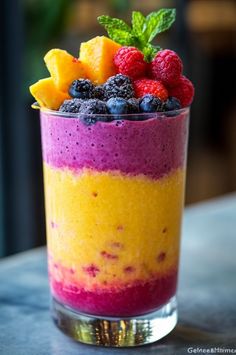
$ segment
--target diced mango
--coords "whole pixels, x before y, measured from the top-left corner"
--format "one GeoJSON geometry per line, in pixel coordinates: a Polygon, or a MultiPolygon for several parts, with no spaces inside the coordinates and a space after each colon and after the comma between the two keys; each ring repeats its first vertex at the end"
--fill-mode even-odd
{"type": "Polygon", "coordinates": [[[64,100],[68,99],[71,97],[66,93],[64,93],[58,90],[52,78],[46,78],[40,80],[34,84],[29,87],[30,91],[33,97],[34,97],[41,107],[45,107],[49,109],[56,110],[60,107],[64,100]]]}
{"type": "Polygon", "coordinates": [[[114,56],[117,51],[121,46],[115,42],[108,38],[104,36],[98,36],[86,42],[81,43],[80,52],[80,58],[82,62],[87,64],[88,67],[87,72],[88,78],[96,84],[101,84],[105,82],[109,77],[116,74],[116,70],[113,61],[114,56]]]}
{"type": "Polygon", "coordinates": [[[45,55],[44,60],[57,88],[61,91],[68,92],[69,87],[75,79],[83,78],[87,78],[86,71],[86,65],[84,64],[78,59],[74,57],[65,50],[57,49],[52,49],[45,55]]]}

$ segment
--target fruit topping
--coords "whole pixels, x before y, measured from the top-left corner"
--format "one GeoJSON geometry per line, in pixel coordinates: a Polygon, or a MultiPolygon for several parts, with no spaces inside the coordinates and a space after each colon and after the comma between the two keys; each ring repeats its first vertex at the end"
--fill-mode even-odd
{"type": "Polygon", "coordinates": [[[153,95],[149,94],[146,95],[141,98],[140,103],[141,104],[139,104],[141,112],[149,113],[154,112],[159,112],[163,111],[163,102],[157,97],[153,95]]]}
{"type": "Polygon", "coordinates": [[[84,100],[81,105],[80,108],[80,117],[85,124],[88,125],[94,124],[98,121],[109,122],[111,119],[108,114],[106,103],[98,99],[91,99],[87,100],[84,100]],[[98,115],[100,114],[101,116],[98,115]]]}
{"type": "Polygon", "coordinates": [[[41,107],[45,107],[53,110],[57,110],[60,106],[64,100],[68,99],[70,98],[68,94],[63,92],[59,91],[57,87],[56,87],[52,78],[46,78],[40,80],[34,84],[30,86],[30,91],[32,95],[36,100],[41,107]]]}
{"type": "Polygon", "coordinates": [[[174,97],[177,98],[180,102],[182,107],[185,107],[191,104],[193,100],[194,94],[194,87],[190,80],[185,77],[186,76],[181,76],[180,80],[178,81],[177,86],[174,87],[169,89],[169,95],[174,97]]]}
{"type": "Polygon", "coordinates": [[[135,96],[138,98],[142,97],[147,94],[150,94],[155,96],[164,101],[168,98],[168,92],[164,85],[163,85],[161,81],[157,81],[149,79],[143,78],[145,79],[140,79],[136,80],[133,84],[135,92],[135,96]]]}
{"type": "Polygon", "coordinates": [[[181,105],[179,100],[177,98],[173,97],[170,97],[165,101],[164,106],[164,110],[167,111],[171,111],[181,109],[181,105]]]}
{"type": "Polygon", "coordinates": [[[132,79],[136,79],[145,76],[146,71],[147,67],[147,63],[144,61],[144,57],[143,53],[136,48],[134,47],[122,46],[117,52],[114,57],[114,62],[118,72],[119,73],[129,76],[132,79]]]}
{"type": "Polygon", "coordinates": [[[113,97],[115,98],[110,98],[107,102],[107,108],[109,113],[112,114],[127,114],[129,111],[129,103],[124,98],[120,97],[113,97]]]}
{"type": "Polygon", "coordinates": [[[128,113],[132,114],[133,113],[138,113],[140,112],[139,103],[140,100],[136,98],[130,98],[132,99],[128,99],[128,103],[129,107],[128,109],[128,113]]]}
{"type": "MultiPolygon", "coordinates": [[[[114,56],[119,48],[121,47],[119,44],[104,36],[98,36],[86,42],[81,43],[80,52],[80,60],[87,65],[87,76],[93,83],[97,84],[101,84],[105,82],[109,77],[116,74],[116,69],[113,60],[114,56]]],[[[78,78],[82,76],[77,76],[78,78]]]]}
{"type": "Polygon", "coordinates": [[[59,110],[60,112],[77,113],[79,112],[81,105],[83,101],[83,100],[74,98],[76,99],[65,100],[61,106],[60,106],[59,110]]]}
{"type": "Polygon", "coordinates": [[[106,103],[98,99],[90,99],[88,100],[84,100],[81,105],[80,108],[80,113],[89,114],[105,114],[109,113],[107,111],[106,103]]]}
{"type": "Polygon", "coordinates": [[[110,77],[103,86],[105,91],[105,95],[107,99],[114,97],[121,97],[127,99],[134,97],[134,91],[131,79],[127,76],[122,74],[117,74],[117,75],[110,77]]]}
{"type": "Polygon", "coordinates": [[[79,79],[73,81],[69,89],[69,93],[71,97],[75,98],[86,99],[90,99],[94,97],[94,86],[90,80],[86,79],[79,79]]]}
{"type": "Polygon", "coordinates": [[[102,85],[97,85],[99,86],[95,86],[94,89],[94,97],[101,100],[105,100],[105,91],[102,85]]]}
{"type": "Polygon", "coordinates": [[[151,69],[151,74],[152,78],[156,80],[160,80],[166,85],[170,87],[176,85],[178,82],[182,73],[183,67],[182,61],[181,60],[177,54],[174,51],[167,49],[158,52],[153,60],[150,65],[151,69]]]}
{"type": "Polygon", "coordinates": [[[165,112],[168,117],[168,111],[175,111],[191,104],[194,94],[194,87],[190,80],[182,75],[183,67],[182,61],[174,51],[167,49],[162,50],[159,46],[155,46],[151,43],[155,36],[167,30],[175,20],[175,9],[161,9],[145,17],[141,12],[133,11],[131,27],[122,20],[105,16],[98,17],[99,23],[103,25],[107,31],[110,38],[103,36],[97,36],[88,41],[81,44],[79,60],[64,50],[58,49],[52,49],[45,55],[44,60],[52,78],[43,79],[31,86],[30,90],[40,106],[63,112],[91,114],[98,114],[102,118],[92,120],[110,121],[118,118],[109,118],[103,116],[109,114],[113,115],[132,114],[126,119],[133,120],[144,120],[144,115],[135,115],[139,113],[165,112]]]}
{"type": "Polygon", "coordinates": [[[87,76],[86,69],[86,65],[76,58],[75,58],[65,50],[57,49],[52,49],[45,55],[44,60],[54,82],[56,87],[60,90],[67,93],[70,85],[73,80],[80,78],[86,78],[87,76]]]}

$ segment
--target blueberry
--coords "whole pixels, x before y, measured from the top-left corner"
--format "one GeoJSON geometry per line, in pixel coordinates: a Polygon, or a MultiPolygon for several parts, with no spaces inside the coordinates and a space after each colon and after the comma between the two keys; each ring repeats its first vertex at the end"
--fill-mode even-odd
{"type": "Polygon", "coordinates": [[[177,98],[173,97],[170,97],[165,101],[164,106],[164,111],[168,111],[164,114],[168,117],[172,117],[177,115],[177,112],[174,110],[178,110],[181,109],[181,105],[179,100],[177,98]],[[168,112],[169,111],[171,112],[168,112]]]}
{"type": "Polygon", "coordinates": [[[132,114],[137,113],[139,113],[140,112],[139,103],[140,100],[136,98],[130,98],[132,99],[128,99],[128,104],[129,106],[128,113],[132,114]]]}
{"type": "Polygon", "coordinates": [[[79,79],[73,81],[69,89],[69,95],[74,98],[86,99],[90,99],[94,97],[94,86],[90,80],[86,79],[79,79]]]}
{"type": "Polygon", "coordinates": [[[79,99],[72,99],[68,100],[65,100],[61,106],[60,106],[59,110],[60,112],[77,113],[80,111],[81,104],[83,103],[83,100],[79,99]]]}
{"type": "Polygon", "coordinates": [[[105,91],[105,95],[107,100],[111,98],[118,97],[125,98],[123,99],[128,99],[134,97],[134,91],[131,79],[128,76],[120,74],[111,77],[107,80],[103,86],[103,87],[105,91]]]}
{"type": "Polygon", "coordinates": [[[171,111],[181,109],[181,105],[180,102],[177,98],[173,97],[169,97],[165,102],[164,105],[165,111],[171,111]]]}
{"type": "Polygon", "coordinates": [[[147,94],[142,97],[139,104],[140,110],[142,112],[146,113],[159,112],[163,111],[163,102],[158,98],[150,94],[147,94]]]}
{"type": "Polygon", "coordinates": [[[121,97],[117,97],[115,98],[111,98],[107,101],[106,105],[107,105],[108,112],[111,114],[117,115],[122,114],[127,114],[129,110],[129,106],[128,101],[121,97]]]}

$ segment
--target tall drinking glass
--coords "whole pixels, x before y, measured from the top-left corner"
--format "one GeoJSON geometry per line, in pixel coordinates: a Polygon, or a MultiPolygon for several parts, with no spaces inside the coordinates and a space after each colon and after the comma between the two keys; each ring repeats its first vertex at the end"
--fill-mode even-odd
{"type": "Polygon", "coordinates": [[[178,269],[181,223],[184,198],[189,108],[173,112],[131,115],[117,117],[117,121],[105,122],[111,117],[91,115],[70,114],[41,109],[41,126],[44,174],[49,275],[52,300],[52,315],[58,327],[75,339],[85,343],[108,346],[131,346],[151,343],[163,337],[173,329],[177,321],[176,289],[178,269]]]}

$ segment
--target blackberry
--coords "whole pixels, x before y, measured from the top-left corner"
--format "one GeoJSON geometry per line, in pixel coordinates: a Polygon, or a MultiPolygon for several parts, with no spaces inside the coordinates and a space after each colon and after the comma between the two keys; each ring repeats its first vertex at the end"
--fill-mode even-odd
{"type": "Polygon", "coordinates": [[[103,86],[105,91],[105,95],[107,100],[111,98],[118,97],[122,98],[127,99],[134,97],[134,91],[132,83],[129,77],[121,74],[117,74],[117,75],[110,77],[103,86]]]}
{"type": "Polygon", "coordinates": [[[80,111],[81,104],[83,103],[83,100],[79,99],[72,99],[68,100],[65,100],[61,106],[60,106],[59,110],[60,112],[77,113],[80,111]]]}
{"type": "Polygon", "coordinates": [[[98,86],[95,86],[94,91],[94,98],[96,98],[100,100],[104,100],[105,98],[105,91],[102,85],[98,86]]]}
{"type": "Polygon", "coordinates": [[[82,113],[91,114],[107,114],[107,112],[106,103],[100,100],[96,99],[90,99],[82,102],[80,109],[81,114],[82,113]]]}
{"type": "Polygon", "coordinates": [[[129,110],[128,108],[128,113],[132,114],[134,113],[138,113],[140,112],[139,103],[140,100],[136,98],[132,98],[128,100],[129,110]]]}
{"type": "Polygon", "coordinates": [[[86,79],[79,79],[73,81],[69,89],[69,95],[74,98],[86,99],[90,99],[94,97],[94,86],[90,80],[86,79]]]}
{"type": "Polygon", "coordinates": [[[84,123],[88,125],[96,123],[98,121],[102,121],[106,122],[110,120],[108,116],[94,116],[101,114],[101,115],[105,115],[108,113],[106,105],[106,103],[100,100],[96,99],[90,99],[82,102],[80,109],[80,113],[85,114],[81,116],[84,122],[84,123]]]}
{"type": "Polygon", "coordinates": [[[141,112],[147,113],[158,112],[162,112],[163,110],[163,103],[160,99],[153,95],[149,94],[145,95],[144,95],[140,101],[140,104],[139,104],[141,112]]]}
{"type": "Polygon", "coordinates": [[[116,98],[111,98],[107,101],[106,105],[107,105],[108,112],[111,114],[117,115],[122,114],[127,114],[129,110],[129,105],[127,101],[123,98],[119,97],[114,97],[116,98]]]}

